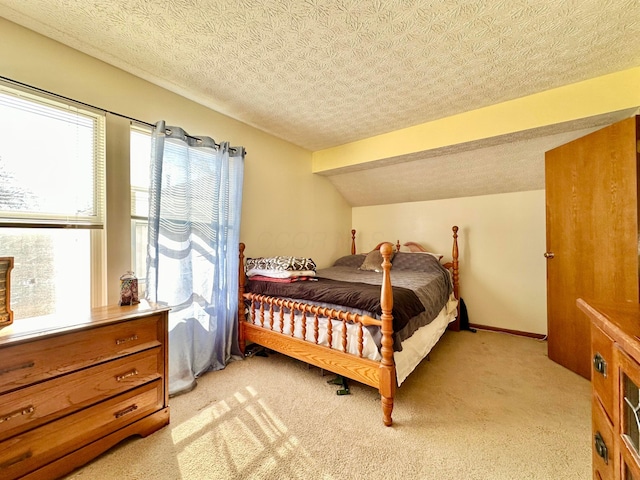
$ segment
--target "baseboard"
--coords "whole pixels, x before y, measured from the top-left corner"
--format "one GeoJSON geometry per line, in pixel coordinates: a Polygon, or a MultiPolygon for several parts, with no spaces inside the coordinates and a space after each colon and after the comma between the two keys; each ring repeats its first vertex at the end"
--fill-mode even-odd
{"type": "Polygon", "coordinates": [[[475,324],[470,323],[468,327],[480,330],[485,330],[497,332],[506,333],[514,335],[528,337],[537,339],[542,340],[546,340],[546,335],[520,331],[502,328],[490,326],[475,324]]]}

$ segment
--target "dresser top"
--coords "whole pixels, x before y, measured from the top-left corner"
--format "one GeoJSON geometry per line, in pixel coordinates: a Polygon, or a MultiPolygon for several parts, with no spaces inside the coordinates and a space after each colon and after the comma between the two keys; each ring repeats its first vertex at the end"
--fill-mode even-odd
{"type": "Polygon", "coordinates": [[[142,300],[139,304],[130,306],[111,305],[94,308],[86,311],[69,309],[71,310],[49,315],[15,320],[12,324],[0,328],[0,347],[18,342],[30,340],[44,336],[52,335],[99,326],[105,324],[114,323],[170,310],[170,307],[152,304],[142,300]]]}
{"type": "Polygon", "coordinates": [[[579,298],[576,303],[579,308],[586,313],[595,325],[601,330],[622,346],[626,352],[632,356],[636,361],[640,363],[640,303],[636,302],[619,302],[615,303],[593,302],[579,298]]]}

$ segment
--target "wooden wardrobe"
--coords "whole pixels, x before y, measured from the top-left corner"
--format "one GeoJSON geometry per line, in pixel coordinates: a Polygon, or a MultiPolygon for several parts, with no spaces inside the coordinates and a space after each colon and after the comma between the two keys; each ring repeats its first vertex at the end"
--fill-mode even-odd
{"type": "Polygon", "coordinates": [[[577,298],[600,302],[640,301],[639,285],[638,176],[639,124],[638,117],[634,116],[549,151],[545,155],[547,276],[548,344],[549,358],[586,378],[590,378],[591,370],[589,321],[576,307],[577,298]]]}

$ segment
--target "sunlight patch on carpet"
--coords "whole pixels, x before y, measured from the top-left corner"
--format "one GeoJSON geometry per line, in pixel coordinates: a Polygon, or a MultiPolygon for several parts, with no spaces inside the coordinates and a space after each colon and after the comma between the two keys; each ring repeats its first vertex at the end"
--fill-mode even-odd
{"type": "MultiPolygon", "coordinates": [[[[217,469],[227,475],[238,478],[256,476],[278,476],[282,469],[289,471],[294,464],[307,471],[315,462],[309,452],[305,450],[297,437],[289,434],[289,428],[275,413],[264,398],[260,398],[258,391],[249,385],[224,399],[206,406],[179,425],[172,425],[172,441],[178,449],[177,460],[181,470],[190,468],[187,463],[192,461],[194,452],[207,452],[208,456],[218,464],[217,469]]],[[[321,473],[322,467],[312,470],[321,473]]],[[[332,478],[322,474],[321,478],[332,478]]]]}

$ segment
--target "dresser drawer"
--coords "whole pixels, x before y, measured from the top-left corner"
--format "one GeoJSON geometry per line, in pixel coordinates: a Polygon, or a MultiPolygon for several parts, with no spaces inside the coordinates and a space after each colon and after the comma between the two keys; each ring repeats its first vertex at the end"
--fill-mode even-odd
{"type": "Polygon", "coordinates": [[[613,395],[617,382],[616,371],[614,367],[614,353],[613,340],[598,328],[592,325],[591,330],[591,356],[592,364],[591,377],[593,389],[600,399],[607,415],[611,421],[614,421],[614,402],[613,395]]]}
{"type": "Polygon", "coordinates": [[[592,399],[592,462],[594,478],[599,478],[603,480],[609,480],[614,478],[614,474],[616,470],[616,465],[614,449],[614,438],[613,427],[604,410],[597,396],[593,394],[592,399]]]}
{"type": "Polygon", "coordinates": [[[14,391],[0,396],[0,441],[65,415],[161,377],[163,373],[163,358],[160,346],[155,348],[127,356],[105,363],[14,391]]]}
{"type": "Polygon", "coordinates": [[[163,338],[163,333],[160,314],[135,320],[93,328],[0,348],[0,393],[10,391],[19,387],[67,373],[98,363],[161,345],[163,338]]]}
{"type": "Polygon", "coordinates": [[[135,421],[163,408],[163,383],[158,380],[98,404],[4,441],[0,443],[0,478],[7,480],[17,478],[104,436],[135,421]]]}

